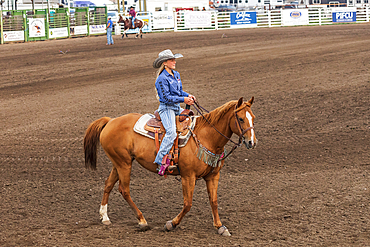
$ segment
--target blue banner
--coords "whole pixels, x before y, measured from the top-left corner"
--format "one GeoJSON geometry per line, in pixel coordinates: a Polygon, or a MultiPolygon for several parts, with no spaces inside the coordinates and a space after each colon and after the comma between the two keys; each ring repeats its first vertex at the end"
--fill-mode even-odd
{"type": "Polygon", "coordinates": [[[350,11],[346,12],[333,12],[332,15],[332,21],[335,22],[356,22],[356,12],[353,12],[350,11]]]}
{"type": "Polygon", "coordinates": [[[253,24],[257,24],[257,13],[255,12],[232,12],[234,13],[230,13],[231,26],[232,25],[238,25],[253,24]]]}

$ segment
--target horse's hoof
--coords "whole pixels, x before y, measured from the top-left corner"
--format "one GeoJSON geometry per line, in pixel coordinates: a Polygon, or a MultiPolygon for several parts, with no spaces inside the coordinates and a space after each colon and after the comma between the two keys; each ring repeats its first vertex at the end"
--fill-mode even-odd
{"type": "Polygon", "coordinates": [[[171,231],[175,229],[177,227],[173,225],[172,221],[167,221],[164,227],[164,230],[167,231],[171,231]]]}
{"type": "Polygon", "coordinates": [[[148,224],[146,223],[144,224],[139,224],[139,227],[141,231],[145,231],[150,230],[150,228],[148,224]]]}
{"type": "Polygon", "coordinates": [[[110,220],[106,220],[101,222],[105,225],[111,225],[111,221],[110,220]]]}
{"type": "Polygon", "coordinates": [[[222,235],[223,236],[231,236],[231,235],[227,228],[225,227],[227,226],[221,226],[218,230],[218,234],[222,235]]]}

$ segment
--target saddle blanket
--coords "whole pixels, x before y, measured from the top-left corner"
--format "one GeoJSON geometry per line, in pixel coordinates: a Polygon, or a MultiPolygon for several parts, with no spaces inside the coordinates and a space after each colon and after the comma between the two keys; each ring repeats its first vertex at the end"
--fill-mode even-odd
{"type": "MultiPolygon", "coordinates": [[[[144,129],[144,127],[148,121],[150,119],[156,117],[152,114],[148,113],[140,117],[139,119],[134,126],[133,130],[137,133],[152,139],[154,140],[155,138],[154,136],[150,135],[148,131],[144,129]]],[[[184,136],[180,135],[179,138],[179,148],[182,147],[184,147],[187,143],[191,135],[191,131],[187,131],[189,132],[184,136]]],[[[192,121],[191,125],[189,126],[192,131],[193,131],[196,123],[196,118],[199,116],[193,116],[191,117],[192,121]]]]}

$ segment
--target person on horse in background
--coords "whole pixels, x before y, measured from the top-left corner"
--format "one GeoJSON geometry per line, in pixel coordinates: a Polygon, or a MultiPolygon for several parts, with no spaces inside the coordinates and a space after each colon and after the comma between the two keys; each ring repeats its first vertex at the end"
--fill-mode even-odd
{"type": "Polygon", "coordinates": [[[132,22],[132,27],[135,28],[134,22],[136,17],[136,13],[133,6],[130,7],[129,15],[132,22]]]}
{"type": "MultiPolygon", "coordinates": [[[[183,90],[179,72],[175,71],[176,63],[176,59],[184,56],[181,54],[173,54],[171,50],[167,49],[159,53],[158,58],[156,58],[153,64],[153,68],[158,68],[155,85],[157,93],[157,97],[160,103],[158,110],[164,129],[165,128],[166,132],[161,142],[160,148],[157,154],[154,162],[158,165],[159,175],[163,176],[166,169],[163,165],[166,164],[166,160],[162,160],[170,151],[177,136],[176,129],[176,118],[184,109],[180,107],[180,103],[184,103],[188,105],[193,105],[196,100],[196,98],[183,90]]],[[[173,166],[168,169],[173,170],[177,166],[173,166]]]]}

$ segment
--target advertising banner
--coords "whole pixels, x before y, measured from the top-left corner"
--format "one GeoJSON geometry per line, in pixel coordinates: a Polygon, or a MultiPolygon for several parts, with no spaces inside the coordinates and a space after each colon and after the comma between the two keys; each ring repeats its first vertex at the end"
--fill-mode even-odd
{"type": "Polygon", "coordinates": [[[76,26],[70,27],[70,34],[73,35],[81,35],[86,34],[88,33],[88,29],[87,25],[83,25],[85,26],[76,26]]]}
{"type": "Polygon", "coordinates": [[[282,21],[283,26],[289,26],[304,25],[308,25],[309,23],[308,13],[308,9],[286,9],[282,10],[282,21]]]}
{"type": "Polygon", "coordinates": [[[29,37],[45,37],[45,25],[44,18],[28,18],[29,24],[29,37]]]}
{"type": "Polygon", "coordinates": [[[55,28],[49,29],[49,38],[55,38],[64,37],[68,37],[68,29],[67,27],[63,27],[61,28],[55,28]]]}
{"type": "Polygon", "coordinates": [[[356,7],[342,7],[340,8],[333,8],[332,11],[332,21],[335,22],[356,22],[356,7]]]}
{"type": "Polygon", "coordinates": [[[174,28],[174,23],[173,12],[167,11],[156,11],[158,12],[153,12],[153,27],[156,29],[170,28],[174,28]]]}
{"type": "Polygon", "coordinates": [[[24,31],[6,31],[8,32],[3,32],[4,41],[6,42],[9,41],[23,41],[25,40],[24,35],[24,31]]]}
{"type": "Polygon", "coordinates": [[[232,12],[234,13],[230,13],[230,20],[231,28],[253,27],[257,27],[257,13],[255,12],[232,12]]]}
{"type": "Polygon", "coordinates": [[[211,12],[207,11],[186,11],[184,14],[185,24],[185,28],[194,28],[211,27],[212,25],[212,16],[211,12]]]}
{"type": "Polygon", "coordinates": [[[99,34],[106,33],[106,25],[90,25],[90,34],[99,34]]]}

